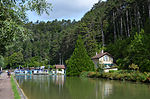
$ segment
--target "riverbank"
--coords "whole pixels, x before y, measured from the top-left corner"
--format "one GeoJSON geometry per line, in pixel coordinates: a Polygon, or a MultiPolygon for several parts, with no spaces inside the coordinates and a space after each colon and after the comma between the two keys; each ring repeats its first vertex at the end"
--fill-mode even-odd
{"type": "Polygon", "coordinates": [[[107,73],[92,72],[85,72],[81,73],[81,77],[86,77],[84,76],[91,78],[101,78],[113,80],[120,80],[125,81],[123,80],[137,82],[150,83],[150,73],[145,73],[147,72],[142,73],[138,71],[134,71],[124,70],[119,70],[117,71],[111,71],[107,73]]]}
{"type": "Polygon", "coordinates": [[[14,75],[13,74],[13,79],[16,85],[19,95],[20,95],[21,99],[28,99],[28,98],[25,94],[21,87],[19,85],[14,75]]]}
{"type": "Polygon", "coordinates": [[[14,99],[14,94],[12,90],[10,79],[11,81],[11,79],[7,77],[7,73],[2,73],[0,77],[0,98],[3,99],[14,99]]]}
{"type": "Polygon", "coordinates": [[[21,99],[21,98],[18,91],[16,84],[16,82],[14,80],[13,76],[11,76],[11,82],[12,88],[14,95],[14,99],[21,99]]]}

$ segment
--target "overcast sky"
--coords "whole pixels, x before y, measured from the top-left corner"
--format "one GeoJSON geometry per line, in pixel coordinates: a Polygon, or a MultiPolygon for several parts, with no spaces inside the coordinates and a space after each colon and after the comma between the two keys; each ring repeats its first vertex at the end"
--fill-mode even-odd
{"type": "Polygon", "coordinates": [[[45,14],[43,14],[40,16],[38,15],[34,12],[27,12],[29,21],[33,21],[34,22],[38,20],[41,21],[51,21],[55,19],[61,20],[64,19],[66,20],[69,19],[73,20],[74,19],[78,21],[79,20],[83,17],[85,13],[91,9],[93,5],[99,1],[100,0],[48,0],[48,2],[52,3],[52,7],[53,5],[52,11],[50,11],[50,15],[49,16],[45,14]]]}

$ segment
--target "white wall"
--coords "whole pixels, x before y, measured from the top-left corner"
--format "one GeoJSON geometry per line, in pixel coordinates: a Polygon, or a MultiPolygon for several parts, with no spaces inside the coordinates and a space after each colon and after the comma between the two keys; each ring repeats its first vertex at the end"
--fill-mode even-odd
{"type": "Polygon", "coordinates": [[[103,71],[105,72],[109,72],[111,70],[118,70],[118,68],[115,68],[111,69],[107,69],[103,71]]]}
{"type": "Polygon", "coordinates": [[[25,70],[25,74],[29,73],[27,72],[29,71],[25,70]]]}
{"type": "Polygon", "coordinates": [[[113,64],[113,58],[107,55],[104,55],[103,57],[99,58],[99,63],[102,64],[100,63],[105,64],[113,64]],[[104,59],[105,56],[109,59],[106,61],[104,59]]]}
{"type": "Polygon", "coordinates": [[[35,75],[37,72],[37,70],[34,70],[35,75]]]}
{"type": "Polygon", "coordinates": [[[62,70],[60,72],[59,69],[56,69],[56,73],[59,74],[64,74],[64,69],[60,69],[62,70]]]}
{"type": "Polygon", "coordinates": [[[0,71],[2,71],[2,67],[0,67],[0,71]]]}

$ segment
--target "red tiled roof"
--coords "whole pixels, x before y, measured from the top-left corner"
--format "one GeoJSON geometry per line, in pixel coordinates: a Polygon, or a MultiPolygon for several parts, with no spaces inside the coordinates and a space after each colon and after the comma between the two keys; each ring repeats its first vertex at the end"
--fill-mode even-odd
{"type": "Polygon", "coordinates": [[[65,66],[63,65],[55,65],[56,69],[65,69],[65,66]]]}
{"type": "Polygon", "coordinates": [[[112,58],[111,54],[110,54],[107,52],[103,53],[100,53],[95,56],[92,57],[92,59],[98,59],[104,56],[105,55],[111,56],[112,58]]]}

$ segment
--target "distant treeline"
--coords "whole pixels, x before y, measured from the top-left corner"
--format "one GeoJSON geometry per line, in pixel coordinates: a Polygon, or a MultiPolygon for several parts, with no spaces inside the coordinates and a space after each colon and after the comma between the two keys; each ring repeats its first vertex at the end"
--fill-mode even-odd
{"type": "Polygon", "coordinates": [[[88,53],[90,57],[94,56],[96,52],[100,52],[101,48],[109,52],[114,58],[116,63],[123,69],[128,69],[128,66],[133,63],[139,66],[141,71],[150,71],[150,43],[149,45],[150,39],[150,34],[149,36],[150,28],[150,0],[108,0],[105,2],[100,1],[95,4],[89,12],[87,12],[81,20],[77,22],[77,21],[64,20],[60,21],[57,20],[45,22],[40,22],[32,23],[32,22],[25,24],[25,27],[30,30],[31,34],[25,41],[21,41],[16,44],[8,50],[5,55],[6,60],[10,60],[11,56],[16,53],[20,53],[22,58],[19,62],[13,61],[12,63],[10,62],[6,65],[19,64],[28,65],[32,66],[34,64],[59,64],[60,62],[65,64],[65,61],[69,59],[73,52],[78,35],[81,35],[84,40],[84,44],[88,53]]]}

